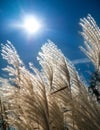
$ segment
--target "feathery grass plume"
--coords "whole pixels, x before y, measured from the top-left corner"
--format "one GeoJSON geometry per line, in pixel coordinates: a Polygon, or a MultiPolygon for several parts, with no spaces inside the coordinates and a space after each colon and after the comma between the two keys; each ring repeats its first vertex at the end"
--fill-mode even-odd
{"type": "MultiPolygon", "coordinates": [[[[24,64],[23,63],[20,59],[15,48],[14,47],[10,42],[6,43],[8,44],[2,45],[2,55],[4,59],[8,61],[9,66],[7,66],[4,70],[8,72],[9,73],[9,77],[11,82],[12,85],[13,83],[13,87],[10,87],[7,93],[5,93],[5,98],[7,99],[8,97],[8,102],[6,103],[9,103],[10,109],[9,107],[8,113],[11,113],[9,114],[8,115],[8,120],[7,120],[9,123],[10,124],[21,129],[26,129],[24,128],[30,127],[26,125],[27,119],[23,113],[23,111],[21,105],[23,102],[21,97],[26,91],[27,86],[29,88],[27,93],[32,91],[34,89],[31,86],[30,80],[29,73],[25,68],[24,64]],[[11,91],[12,90],[14,91],[11,91]]],[[[5,87],[7,86],[2,86],[5,87]]]]}
{"type": "MultiPolygon", "coordinates": [[[[9,95],[8,91],[9,87],[10,86],[11,86],[8,81],[7,79],[1,78],[0,79],[0,128],[4,130],[8,129],[9,130],[11,126],[8,122],[8,115],[9,111],[8,113],[9,107],[8,100],[9,100],[5,95],[5,94],[9,95]]],[[[10,91],[12,91],[11,89],[10,91]]]]}
{"type": "Polygon", "coordinates": [[[75,101],[77,101],[76,99],[79,94],[80,93],[81,93],[82,86],[83,86],[79,78],[78,74],[75,69],[73,65],[71,63],[63,54],[57,47],[53,42],[49,41],[47,41],[49,42],[42,46],[42,51],[43,52],[39,53],[39,58],[38,56],[39,61],[42,66],[43,71],[45,76],[45,78],[49,85],[51,89],[50,92],[51,96],[55,96],[57,101],[58,101],[59,106],[62,106],[61,109],[64,110],[63,113],[63,115],[67,116],[67,122],[70,130],[71,129],[75,129],[76,127],[75,121],[73,119],[74,114],[74,110],[72,109],[75,101]],[[49,73],[52,69],[53,71],[53,76],[49,73]],[[49,67],[50,65],[50,69],[49,67]],[[50,84],[51,83],[53,84],[50,84]]]}
{"type": "Polygon", "coordinates": [[[11,43],[12,42],[8,41],[7,42],[5,45],[1,44],[2,50],[1,54],[4,60],[5,59],[8,63],[9,65],[5,68],[3,70],[8,72],[10,78],[11,77],[13,78],[11,80],[15,79],[17,80],[13,82],[17,83],[20,79],[20,71],[22,67],[23,69],[24,65],[19,56],[15,48],[11,43]]]}
{"type": "Polygon", "coordinates": [[[57,84],[58,82],[58,86],[59,86],[61,90],[61,87],[69,87],[69,81],[70,79],[67,66],[66,65],[66,60],[63,54],[60,49],[57,48],[57,47],[52,41],[48,40],[48,43],[44,44],[41,48],[41,50],[43,51],[39,52],[39,56],[36,58],[38,59],[41,66],[42,66],[42,70],[47,84],[48,84],[49,88],[47,89],[53,90],[51,89],[56,90],[58,89],[57,84]],[[63,81],[61,82],[60,83],[59,85],[59,80],[60,81],[63,81]],[[66,79],[68,80],[65,80],[66,79]]]}
{"type": "Polygon", "coordinates": [[[45,87],[45,83],[40,72],[34,67],[33,67],[31,63],[31,68],[33,69],[36,74],[36,75],[33,80],[32,78],[33,86],[33,94],[31,94],[27,95],[27,93],[23,95],[24,101],[24,107],[23,105],[24,112],[27,116],[27,117],[31,122],[34,121],[33,123],[35,122],[39,125],[38,128],[45,130],[54,130],[52,129],[59,130],[64,129],[64,125],[61,124],[65,124],[63,122],[63,115],[57,104],[56,100],[52,99],[53,98],[49,96],[46,90],[48,90],[45,87]],[[54,114],[54,110],[56,106],[57,110],[56,108],[56,113],[57,115],[54,114]],[[59,115],[59,119],[55,117],[55,116],[59,115]],[[62,123],[59,123],[60,122],[62,123]]]}
{"type": "MultiPolygon", "coordinates": [[[[20,113],[19,110],[20,110],[19,107],[20,107],[18,103],[18,98],[20,98],[16,96],[18,96],[18,88],[15,87],[10,84],[8,79],[1,79],[0,82],[0,84],[2,84],[0,88],[1,98],[3,108],[6,108],[2,111],[4,111],[3,114],[3,118],[7,125],[5,126],[10,127],[12,126],[16,128],[17,125],[16,125],[19,121],[20,119],[19,114],[20,113]]],[[[20,126],[24,123],[21,124],[21,120],[20,123],[19,122],[18,127],[21,127],[22,130],[22,127],[20,126]]],[[[25,127],[25,124],[24,125],[25,127]]]]}
{"type": "Polygon", "coordinates": [[[87,18],[84,18],[80,20],[80,25],[82,26],[82,30],[81,34],[83,37],[85,42],[84,42],[86,49],[82,47],[81,48],[81,49],[89,58],[93,63],[94,67],[95,65],[96,70],[99,70],[100,64],[100,29],[97,25],[95,21],[91,15],[88,15],[87,18]]]}
{"type": "Polygon", "coordinates": [[[5,45],[2,45],[2,54],[3,58],[7,60],[10,65],[10,66],[4,69],[5,70],[9,72],[11,77],[12,77],[12,83],[13,81],[15,86],[11,87],[7,93],[4,97],[9,99],[7,103],[9,103],[10,109],[6,112],[11,113],[7,115],[9,124],[17,128],[18,129],[24,130],[25,129],[35,129],[37,125],[37,128],[43,130],[54,130],[52,129],[59,130],[64,129],[63,114],[59,107],[59,106],[55,100],[51,101],[52,97],[48,96],[46,91],[44,81],[41,74],[36,68],[31,65],[30,64],[31,70],[32,68],[35,73],[35,75],[27,70],[26,70],[24,65],[22,63],[15,49],[11,43],[9,45],[9,43],[5,45]],[[56,118],[57,114],[59,117],[60,118],[56,118]],[[14,92],[10,91],[11,88],[13,91],[14,92]],[[55,112],[55,107],[56,109],[56,115],[55,112]],[[15,60],[13,63],[13,59],[15,60]],[[11,55],[12,53],[13,55],[13,56],[11,55]]]}
{"type": "Polygon", "coordinates": [[[95,72],[92,74],[90,84],[89,91],[91,90],[93,91],[92,94],[95,95],[98,102],[100,101],[100,96],[99,87],[100,89],[99,85],[100,81],[99,76],[100,78],[99,74],[100,76],[100,29],[97,25],[95,21],[90,14],[89,16],[88,14],[87,18],[81,19],[80,25],[82,26],[82,31],[81,33],[85,41],[85,43],[86,49],[82,47],[81,48],[81,49],[89,58],[93,63],[93,64],[95,68],[95,72]]]}
{"type": "MultiPolygon", "coordinates": [[[[96,104],[92,98],[88,93],[86,86],[80,81],[78,74],[73,66],[64,56],[51,41],[49,43],[44,45],[42,48],[42,52],[38,54],[41,56],[38,58],[43,69],[45,75],[47,75],[46,79],[47,79],[46,81],[52,82],[52,86],[49,87],[53,89],[53,90],[52,94],[59,95],[59,100],[60,100],[59,104],[62,104],[66,111],[70,111],[70,113],[68,114],[66,114],[69,122],[70,120],[71,122],[69,123],[68,121],[69,128],[70,129],[78,129],[80,130],[87,129],[87,130],[91,128],[92,129],[99,129],[100,125],[99,126],[98,120],[100,115],[99,110],[100,112],[100,107],[96,104]],[[53,77],[50,77],[53,75],[50,75],[48,67],[50,66],[51,70],[54,70],[53,77]],[[66,88],[70,88],[70,90],[66,89],[66,88]],[[90,126],[88,123],[86,122],[90,122],[90,126]],[[69,103],[71,105],[68,105],[68,101],[69,103]],[[46,66],[43,65],[46,64],[46,66]],[[68,94],[70,93],[71,91],[71,94],[68,94]],[[93,120],[90,119],[93,118],[93,120]],[[54,90],[55,89],[56,87],[56,90],[54,90]],[[57,51],[57,55],[56,53],[57,51]],[[63,71],[64,69],[64,73],[63,71]],[[63,103],[64,101],[64,105],[63,103]],[[98,117],[97,115],[98,113],[98,117]],[[54,86],[54,89],[53,88],[54,86]],[[68,92],[69,90],[69,93],[68,92]]],[[[58,99],[58,96],[57,97],[58,99]]]]}

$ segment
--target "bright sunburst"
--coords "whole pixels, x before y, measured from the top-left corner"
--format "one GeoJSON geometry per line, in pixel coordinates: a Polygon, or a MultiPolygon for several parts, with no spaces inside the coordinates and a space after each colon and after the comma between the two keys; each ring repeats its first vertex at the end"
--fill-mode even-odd
{"type": "Polygon", "coordinates": [[[35,17],[31,16],[28,16],[24,18],[23,21],[23,27],[28,33],[32,34],[37,32],[37,30],[38,32],[41,27],[41,24],[39,22],[35,17]]]}

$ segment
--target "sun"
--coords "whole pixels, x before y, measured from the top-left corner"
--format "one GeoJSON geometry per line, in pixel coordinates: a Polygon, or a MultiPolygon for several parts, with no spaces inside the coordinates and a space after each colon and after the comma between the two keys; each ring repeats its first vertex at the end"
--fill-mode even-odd
{"type": "Polygon", "coordinates": [[[39,23],[39,19],[38,21],[34,16],[26,16],[25,18],[24,16],[23,23],[23,27],[26,31],[27,32],[30,34],[31,34],[35,33],[39,31],[41,27],[41,24],[39,23]]]}
{"type": "Polygon", "coordinates": [[[40,28],[41,30],[42,25],[39,21],[41,20],[39,20],[35,17],[31,15],[25,15],[23,18],[21,23],[20,24],[16,24],[16,27],[23,28],[23,30],[27,32],[29,34],[34,34],[38,32],[39,32],[40,28]]]}
{"type": "Polygon", "coordinates": [[[39,17],[32,14],[24,14],[20,16],[22,17],[17,21],[14,21],[8,25],[11,27],[19,30],[20,28],[21,31],[26,33],[28,37],[29,35],[29,37],[35,35],[36,35],[43,31],[44,27],[45,27],[43,23],[43,20],[39,17]]]}

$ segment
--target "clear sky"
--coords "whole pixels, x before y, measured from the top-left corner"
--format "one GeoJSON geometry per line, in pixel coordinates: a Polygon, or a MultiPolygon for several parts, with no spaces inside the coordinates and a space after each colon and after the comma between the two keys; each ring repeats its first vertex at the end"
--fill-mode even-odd
{"type": "MultiPolygon", "coordinates": [[[[85,56],[79,49],[79,45],[83,45],[83,40],[79,33],[81,30],[81,28],[79,24],[80,18],[86,17],[90,13],[94,18],[99,26],[100,26],[100,0],[0,0],[0,43],[4,43],[7,41],[5,40],[10,40],[16,48],[20,56],[26,65],[30,61],[32,61],[38,68],[38,63],[36,59],[36,58],[41,47],[47,40],[48,39],[52,40],[62,51],[66,57],[67,57],[71,60],[82,58],[86,57],[85,56]],[[20,21],[25,14],[32,14],[39,18],[39,20],[43,22],[44,26],[39,33],[30,37],[22,30],[20,29],[10,27],[12,23],[20,21]]],[[[83,64],[82,64],[75,66],[79,69],[80,73],[84,72],[88,70],[89,65],[83,64]]],[[[5,67],[5,62],[0,59],[0,70],[4,65],[5,67]]],[[[84,75],[87,75],[87,71],[86,74],[84,75]]]]}

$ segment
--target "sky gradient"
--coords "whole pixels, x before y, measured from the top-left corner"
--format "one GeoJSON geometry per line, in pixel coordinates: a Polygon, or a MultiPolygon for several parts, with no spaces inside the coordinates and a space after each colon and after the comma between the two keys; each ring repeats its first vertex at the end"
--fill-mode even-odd
{"type": "MultiPolygon", "coordinates": [[[[86,17],[90,13],[94,18],[99,26],[100,26],[100,14],[99,16],[100,10],[100,0],[0,0],[0,43],[6,43],[6,40],[10,40],[13,44],[17,50],[19,55],[27,66],[29,61],[33,62],[35,66],[39,67],[36,58],[41,47],[49,38],[51,40],[61,49],[65,56],[72,60],[83,58],[86,56],[80,51],[79,46],[83,44],[83,40],[79,33],[81,30],[81,28],[79,24],[80,18],[86,17]],[[23,30],[15,28],[14,28],[10,25],[16,22],[20,22],[24,14],[30,14],[34,15],[40,19],[43,22],[44,26],[40,32],[35,35],[32,35],[30,38],[23,30]]],[[[87,66],[87,64],[82,64],[76,65],[76,67],[80,72],[78,73],[84,73],[85,77],[89,74],[87,74],[88,69],[92,70],[91,69],[89,62],[87,66]]],[[[0,55],[0,69],[5,66],[6,62],[2,61],[0,55]]]]}

